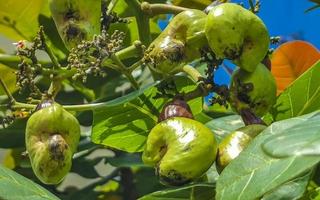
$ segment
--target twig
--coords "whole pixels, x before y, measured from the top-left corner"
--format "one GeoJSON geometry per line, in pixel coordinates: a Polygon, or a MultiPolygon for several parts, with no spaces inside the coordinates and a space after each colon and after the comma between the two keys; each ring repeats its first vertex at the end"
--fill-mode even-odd
{"type": "Polygon", "coordinates": [[[147,2],[143,2],[142,4],[141,2],[141,10],[145,13],[152,17],[156,15],[163,14],[177,14],[184,11],[189,10],[191,10],[188,8],[177,6],[166,4],[151,4],[147,2]]]}
{"type": "Polygon", "coordinates": [[[0,78],[0,83],[4,91],[8,97],[11,105],[12,104],[15,102],[16,102],[14,98],[8,88],[4,81],[3,81],[1,77],[0,78]]]}

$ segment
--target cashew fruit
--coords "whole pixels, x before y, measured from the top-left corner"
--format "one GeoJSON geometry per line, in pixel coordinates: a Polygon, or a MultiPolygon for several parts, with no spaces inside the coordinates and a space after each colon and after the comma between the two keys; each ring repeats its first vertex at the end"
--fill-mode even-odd
{"type": "Polygon", "coordinates": [[[269,70],[263,64],[259,64],[256,68],[252,73],[239,69],[234,71],[231,79],[230,90],[230,102],[232,109],[241,114],[242,110],[248,109],[258,116],[263,116],[271,107],[276,101],[276,91],[277,91],[275,79],[269,70]]]}
{"type": "Polygon", "coordinates": [[[35,112],[27,121],[25,141],[26,143],[26,147],[31,163],[33,171],[40,181],[46,184],[57,184],[62,181],[71,168],[72,162],[72,157],[77,148],[80,137],[80,127],[79,123],[75,117],[64,109],[62,106],[56,103],[48,104],[48,103],[44,106],[39,106],[41,109],[35,112]]]}
{"type": "Polygon", "coordinates": [[[224,138],[220,144],[218,146],[218,153],[216,161],[216,167],[218,172],[221,173],[224,168],[243,151],[248,145],[255,136],[256,136],[266,128],[266,126],[262,125],[255,124],[253,125],[249,125],[238,129],[234,131],[224,138]]]}
{"type": "Polygon", "coordinates": [[[173,117],[183,117],[193,119],[193,115],[190,107],[187,103],[187,102],[181,99],[177,98],[173,100],[164,105],[164,106],[158,118],[158,122],[160,122],[173,117]]]}
{"type": "Polygon", "coordinates": [[[231,60],[242,69],[252,73],[260,62],[261,62],[266,55],[269,47],[270,40],[268,31],[262,20],[257,16],[255,14],[239,5],[232,3],[224,3],[212,8],[208,15],[205,27],[205,33],[210,47],[218,59],[229,59],[231,60]]]}
{"type": "Polygon", "coordinates": [[[207,171],[216,159],[217,145],[214,135],[211,130],[201,123],[189,118],[179,117],[173,117],[159,123],[153,128],[149,134],[143,154],[142,158],[144,163],[155,167],[160,180],[163,184],[176,185],[182,185],[200,177],[207,171]]]}
{"type": "Polygon", "coordinates": [[[100,34],[100,27],[101,5],[101,0],[93,0],[89,1],[85,0],[49,0],[50,10],[56,26],[60,35],[66,46],[69,50],[76,46],[83,40],[92,40],[94,35],[100,34]]]}
{"type": "Polygon", "coordinates": [[[187,39],[198,35],[203,32],[207,15],[203,12],[199,10],[189,10],[180,13],[173,18],[163,32],[154,40],[146,51],[144,58],[147,65],[153,70],[159,73],[166,74],[173,74],[179,72],[183,66],[187,63],[192,61],[196,58],[200,57],[199,49],[207,43],[205,36],[196,43],[189,44],[187,39]]]}

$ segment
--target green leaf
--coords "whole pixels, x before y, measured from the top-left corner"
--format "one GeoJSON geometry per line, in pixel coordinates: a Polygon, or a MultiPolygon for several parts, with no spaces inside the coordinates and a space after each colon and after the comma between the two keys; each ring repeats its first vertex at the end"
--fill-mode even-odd
{"type": "Polygon", "coordinates": [[[274,157],[281,158],[281,157],[298,156],[320,155],[320,119],[317,119],[317,121],[312,120],[302,124],[289,132],[285,132],[281,134],[272,136],[265,141],[262,146],[264,151],[274,157]]]}
{"type": "Polygon", "coordinates": [[[0,199],[11,200],[23,200],[27,199],[38,200],[57,200],[60,198],[58,198],[40,186],[28,179],[20,175],[15,172],[4,167],[0,165],[0,199]]]}
{"type": "Polygon", "coordinates": [[[262,199],[263,200],[293,200],[300,199],[303,195],[304,194],[308,184],[309,180],[311,177],[311,171],[301,177],[299,177],[293,180],[288,182],[272,191],[264,196],[262,199]]]}
{"type": "Polygon", "coordinates": [[[151,194],[149,194],[139,199],[140,200],[191,200],[189,199],[198,200],[210,200],[214,199],[214,190],[215,186],[212,184],[206,184],[202,183],[200,184],[196,184],[182,187],[178,188],[164,190],[155,192],[151,194]]]}
{"type": "MultiPolygon", "coordinates": [[[[99,144],[129,152],[138,152],[143,151],[144,146],[148,133],[156,124],[159,113],[166,101],[162,98],[153,99],[157,92],[157,88],[153,86],[141,89],[128,95],[104,104],[101,108],[94,110],[93,114],[94,118],[92,138],[92,142],[99,144]]],[[[180,76],[182,77],[175,77],[174,79],[178,91],[183,92],[187,92],[196,88],[196,85],[189,78],[180,76]]],[[[194,115],[199,114],[202,110],[202,98],[197,98],[188,102],[194,115]]]]}
{"type": "Polygon", "coordinates": [[[277,99],[276,103],[270,111],[272,116],[275,121],[277,121],[294,117],[313,112],[320,109],[320,61],[308,70],[292,83],[292,85],[285,90],[277,99]]]}
{"type": "Polygon", "coordinates": [[[30,40],[36,35],[39,26],[38,21],[38,16],[40,13],[42,8],[46,3],[46,1],[40,0],[24,1],[26,0],[9,0],[1,2],[0,10],[0,29],[2,34],[11,39],[15,40],[19,40],[24,39],[30,40]]]}
{"type": "Polygon", "coordinates": [[[218,141],[220,141],[226,136],[233,131],[241,127],[245,126],[240,116],[238,115],[229,115],[231,116],[222,117],[215,119],[205,124],[208,128],[209,128],[214,132],[216,137],[218,141]]]}
{"type": "Polygon", "coordinates": [[[271,136],[285,133],[289,133],[308,123],[310,125],[305,128],[314,128],[314,124],[319,124],[320,116],[320,112],[315,112],[310,114],[274,123],[257,136],[242,153],[228,165],[221,174],[217,182],[217,191],[216,200],[248,200],[260,198],[266,193],[289,181],[305,172],[317,164],[320,160],[320,156],[313,156],[305,157],[295,156],[279,159],[271,157],[262,150],[261,145],[271,136]]]}

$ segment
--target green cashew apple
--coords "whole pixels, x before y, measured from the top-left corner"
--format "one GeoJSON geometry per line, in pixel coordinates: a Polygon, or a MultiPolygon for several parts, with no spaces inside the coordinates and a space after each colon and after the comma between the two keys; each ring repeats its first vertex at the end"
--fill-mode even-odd
{"type": "Polygon", "coordinates": [[[266,128],[266,126],[262,125],[255,124],[253,125],[249,125],[238,129],[234,131],[224,138],[220,144],[218,146],[218,154],[216,160],[216,167],[218,172],[221,173],[224,168],[243,151],[248,145],[255,136],[256,136],[266,128]]]}
{"type": "Polygon", "coordinates": [[[25,136],[26,147],[31,163],[34,172],[41,182],[48,184],[57,184],[62,181],[71,168],[72,162],[72,157],[76,150],[80,137],[80,127],[79,123],[75,117],[64,109],[62,106],[56,103],[47,103],[43,106],[37,106],[41,109],[35,112],[28,120],[26,128],[26,138],[25,136]]]}
{"type": "Polygon", "coordinates": [[[248,72],[241,69],[241,68],[234,71],[231,79],[230,90],[230,99],[229,99],[232,109],[241,114],[242,111],[248,109],[256,115],[261,117],[267,112],[276,101],[276,91],[277,93],[276,83],[274,78],[270,71],[263,64],[259,64],[253,72],[248,72]]]}
{"type": "Polygon", "coordinates": [[[92,40],[94,35],[100,34],[100,27],[101,5],[101,0],[49,0],[49,4],[51,12],[53,18],[59,33],[66,46],[69,50],[78,45],[81,41],[86,40],[92,40]]]}
{"type": "Polygon", "coordinates": [[[211,49],[216,55],[218,59],[229,59],[231,60],[242,69],[252,73],[258,64],[260,63],[267,54],[270,40],[268,31],[262,20],[257,16],[255,14],[239,5],[232,3],[225,3],[214,7],[209,13],[207,19],[205,27],[205,32],[211,49]]]}
{"type": "Polygon", "coordinates": [[[207,42],[205,36],[201,37],[201,32],[203,32],[206,20],[207,15],[203,12],[199,10],[189,10],[180,13],[173,18],[168,25],[164,31],[154,40],[146,51],[144,58],[145,63],[153,70],[159,73],[168,74],[173,74],[179,72],[183,66],[187,63],[192,61],[196,58],[200,58],[200,53],[199,49],[204,46],[207,42]],[[199,35],[200,40],[198,42],[190,44],[188,42],[188,38],[194,37],[199,35]]]}
{"type": "Polygon", "coordinates": [[[189,118],[179,117],[173,117],[159,123],[152,129],[148,137],[142,158],[144,163],[156,167],[157,173],[162,183],[172,185],[182,185],[200,177],[207,171],[216,159],[217,145],[214,135],[211,130],[201,123],[189,118]]]}

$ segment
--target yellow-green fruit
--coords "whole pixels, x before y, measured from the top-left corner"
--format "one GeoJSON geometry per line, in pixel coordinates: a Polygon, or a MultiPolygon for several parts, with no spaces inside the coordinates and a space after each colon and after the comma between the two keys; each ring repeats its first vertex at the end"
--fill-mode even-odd
{"type": "Polygon", "coordinates": [[[269,47],[269,35],[266,27],[261,19],[250,11],[237,4],[231,3],[225,3],[215,7],[209,12],[205,28],[205,32],[211,49],[216,55],[218,59],[231,59],[237,65],[249,72],[253,72],[256,67],[263,59],[266,55],[269,47]]]}
{"type": "Polygon", "coordinates": [[[101,0],[49,0],[49,3],[52,16],[54,20],[59,33],[66,46],[69,50],[76,46],[83,40],[92,40],[94,35],[100,34],[100,27],[101,5],[101,0]]]}
{"type": "Polygon", "coordinates": [[[27,150],[31,163],[34,172],[41,182],[48,184],[57,184],[62,181],[71,168],[72,162],[72,157],[77,148],[80,136],[80,126],[76,118],[71,114],[65,110],[64,110],[62,106],[54,102],[53,104],[37,111],[30,117],[27,123],[25,141],[27,150]]]}
{"type": "Polygon", "coordinates": [[[248,145],[255,136],[256,136],[266,128],[267,127],[263,125],[259,125],[255,124],[256,125],[249,125],[245,127],[240,128],[226,136],[219,145],[218,148],[218,153],[216,161],[216,166],[219,173],[221,173],[224,168],[243,151],[248,145]]]}
{"type": "Polygon", "coordinates": [[[179,72],[182,67],[187,63],[195,59],[200,57],[199,49],[207,43],[205,36],[201,37],[201,33],[204,29],[207,14],[199,10],[189,10],[180,13],[173,18],[168,25],[164,31],[155,39],[149,47],[146,53],[145,59],[149,67],[153,70],[159,73],[168,74],[173,74],[179,72]],[[198,35],[200,39],[195,43],[189,44],[187,38],[194,37],[198,35]]]}
{"type": "Polygon", "coordinates": [[[258,116],[263,116],[271,107],[276,101],[276,91],[277,91],[275,79],[269,70],[263,64],[259,64],[256,68],[252,73],[245,71],[241,69],[238,69],[233,73],[230,86],[230,102],[231,106],[236,112],[241,113],[242,110],[248,109],[258,116]]]}
{"type": "Polygon", "coordinates": [[[143,159],[144,163],[156,167],[159,177],[161,182],[172,185],[181,185],[187,183],[200,177],[208,170],[215,160],[217,151],[217,145],[212,131],[203,124],[192,119],[180,117],[173,117],[159,123],[152,129],[148,137],[145,149],[143,153],[143,159]]]}

